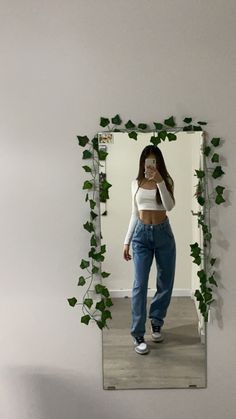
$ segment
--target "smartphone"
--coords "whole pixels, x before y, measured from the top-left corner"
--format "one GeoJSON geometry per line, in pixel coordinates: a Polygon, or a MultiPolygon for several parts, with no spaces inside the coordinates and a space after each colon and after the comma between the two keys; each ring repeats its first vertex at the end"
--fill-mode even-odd
{"type": "Polygon", "coordinates": [[[145,177],[148,178],[146,175],[146,171],[148,166],[150,166],[154,168],[155,170],[156,166],[156,159],[152,158],[146,158],[145,161],[145,177]]]}

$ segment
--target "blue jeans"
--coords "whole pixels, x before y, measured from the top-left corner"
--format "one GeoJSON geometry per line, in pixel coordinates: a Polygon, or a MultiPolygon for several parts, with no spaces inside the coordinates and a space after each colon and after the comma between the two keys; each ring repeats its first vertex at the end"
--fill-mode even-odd
{"type": "Polygon", "coordinates": [[[168,307],[170,303],[174,281],[176,260],[176,246],[175,239],[169,221],[168,216],[164,221],[159,224],[145,224],[138,219],[132,238],[132,249],[134,265],[134,279],[132,292],[131,309],[132,313],[131,336],[144,336],[147,313],[146,304],[147,306],[147,292],[149,275],[154,255],[155,257],[157,270],[156,283],[156,292],[152,300],[149,311],[149,317],[155,325],[163,326],[168,307]]]}

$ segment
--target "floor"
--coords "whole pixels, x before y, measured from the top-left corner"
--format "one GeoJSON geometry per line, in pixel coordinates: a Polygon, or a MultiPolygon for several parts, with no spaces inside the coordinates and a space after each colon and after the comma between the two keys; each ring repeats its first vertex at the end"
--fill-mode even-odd
{"type": "MultiPolygon", "coordinates": [[[[113,390],[117,389],[160,388],[202,388],[206,387],[206,344],[201,343],[198,333],[197,320],[197,315],[193,300],[189,297],[172,297],[171,301],[162,331],[164,338],[163,342],[156,343],[151,341],[150,332],[150,322],[147,318],[145,338],[150,348],[150,352],[144,355],[140,355],[135,352],[133,342],[130,333],[130,320],[131,312],[130,308],[131,298],[112,298],[113,304],[111,308],[112,318],[109,323],[109,329],[103,329],[103,388],[113,390]]],[[[148,298],[147,309],[152,299],[148,298]]]]}

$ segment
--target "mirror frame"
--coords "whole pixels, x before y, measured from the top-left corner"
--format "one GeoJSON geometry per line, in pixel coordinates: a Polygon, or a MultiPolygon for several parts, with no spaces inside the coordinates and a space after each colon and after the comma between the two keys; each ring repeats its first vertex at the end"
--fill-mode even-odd
{"type": "Polygon", "coordinates": [[[177,140],[176,133],[186,131],[191,132],[202,131],[203,139],[202,154],[203,168],[196,169],[194,174],[198,179],[194,196],[202,209],[196,213],[191,213],[198,219],[198,227],[202,227],[203,241],[203,247],[197,242],[190,244],[192,262],[204,268],[197,271],[201,288],[195,290],[194,296],[199,303],[198,307],[203,317],[205,323],[209,322],[210,306],[215,300],[213,296],[214,287],[218,287],[214,269],[216,262],[219,267],[219,258],[213,257],[211,247],[213,236],[211,225],[211,210],[213,206],[222,204],[227,201],[223,195],[225,187],[218,184],[216,186],[211,181],[222,177],[225,173],[222,169],[219,155],[214,149],[223,144],[220,137],[209,138],[209,134],[201,128],[208,122],[199,121],[195,125],[191,117],[183,118],[184,126],[177,126],[172,115],[162,123],[154,121],[153,128],[144,123],[135,124],[130,120],[121,128],[122,121],[118,113],[112,119],[100,117],[100,126],[107,129],[96,134],[91,140],[86,136],[77,136],[78,143],[83,149],[82,159],[88,163],[82,166],[85,172],[89,174],[90,178],[84,181],[82,189],[86,192],[85,199],[89,206],[89,219],[82,227],[90,234],[88,259],[81,259],[80,267],[83,272],[77,284],[80,287],[85,287],[85,291],[79,301],[76,297],[66,298],[71,307],[78,305],[82,308],[81,322],[87,325],[95,322],[100,329],[109,328],[107,321],[112,318],[110,308],[113,304],[108,287],[103,282],[111,274],[102,270],[102,263],[105,258],[106,244],[101,244],[102,238],[100,212],[100,198],[106,201],[109,197],[109,189],[112,185],[105,179],[99,181],[99,168],[108,155],[105,151],[99,148],[99,135],[118,132],[128,133],[129,139],[137,141],[139,133],[148,133],[153,134],[150,139],[150,143],[157,145],[167,139],[172,142],[177,140]]]}

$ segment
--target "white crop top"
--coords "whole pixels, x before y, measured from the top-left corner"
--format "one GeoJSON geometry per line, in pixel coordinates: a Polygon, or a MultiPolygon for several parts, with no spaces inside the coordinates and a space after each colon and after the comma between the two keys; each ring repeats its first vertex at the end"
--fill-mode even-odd
{"type": "Polygon", "coordinates": [[[140,187],[138,188],[138,180],[133,180],[131,185],[132,195],[132,211],[127,233],[125,239],[124,244],[130,244],[135,227],[137,220],[138,220],[139,210],[164,210],[169,211],[173,208],[175,204],[167,188],[164,180],[157,184],[160,193],[162,204],[158,204],[156,200],[156,189],[145,189],[140,187]]]}

